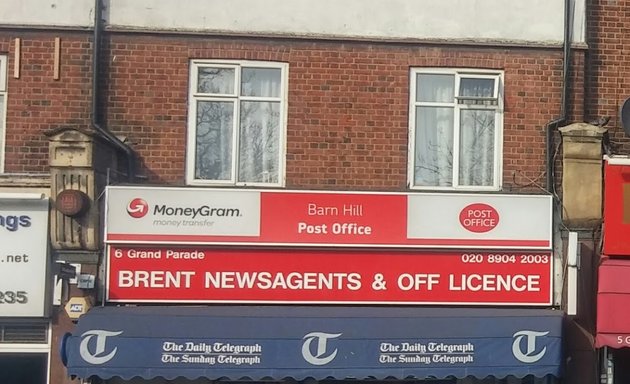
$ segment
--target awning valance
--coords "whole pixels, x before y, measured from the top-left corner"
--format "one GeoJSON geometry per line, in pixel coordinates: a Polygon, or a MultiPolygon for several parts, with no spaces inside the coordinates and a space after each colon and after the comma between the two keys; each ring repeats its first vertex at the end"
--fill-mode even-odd
{"type": "Polygon", "coordinates": [[[475,376],[487,377],[560,375],[562,312],[538,309],[512,309],[452,308],[251,306],[163,307],[144,306],[140,307],[97,307],[81,317],[73,333],[64,338],[62,353],[69,375],[85,378],[95,376],[103,378],[160,377],[171,379],[176,377],[239,380],[327,378],[339,379],[434,378],[475,376]]]}
{"type": "Polygon", "coordinates": [[[615,348],[630,347],[630,260],[621,260],[604,258],[598,269],[597,317],[596,328],[597,330],[595,347],[600,347],[607,346],[615,348]]]}

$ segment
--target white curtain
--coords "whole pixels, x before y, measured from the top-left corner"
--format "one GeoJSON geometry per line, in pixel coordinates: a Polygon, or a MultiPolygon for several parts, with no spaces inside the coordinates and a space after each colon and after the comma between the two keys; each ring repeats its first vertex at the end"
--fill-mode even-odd
{"type": "Polygon", "coordinates": [[[241,95],[243,99],[240,105],[239,154],[238,182],[251,182],[274,183],[278,182],[280,114],[280,101],[275,99],[280,98],[281,86],[281,74],[280,69],[246,68],[242,70],[242,84],[241,95]],[[255,98],[266,98],[266,101],[259,101],[255,98]]]}
{"type": "MultiPolygon", "coordinates": [[[[459,159],[459,185],[466,186],[485,186],[493,184],[494,170],[495,116],[496,112],[491,101],[472,99],[464,102],[466,106],[460,109],[459,122],[460,126],[459,159]],[[488,105],[492,106],[488,109],[483,107],[488,105]]],[[[465,97],[477,97],[492,98],[494,93],[494,79],[461,79],[459,95],[465,97]]]]}
{"type": "Polygon", "coordinates": [[[453,177],[453,117],[454,109],[451,107],[417,107],[416,112],[416,164],[415,181],[416,185],[431,186],[451,186],[453,177]]]}
{"type": "Polygon", "coordinates": [[[5,137],[4,132],[4,121],[3,117],[4,107],[5,100],[4,95],[0,94],[0,153],[2,153],[3,152],[4,144],[1,140],[2,137],[5,137]]]}
{"type": "Polygon", "coordinates": [[[236,101],[236,93],[234,88],[235,80],[235,69],[218,67],[199,67],[197,81],[197,92],[209,98],[220,96],[222,101],[205,99],[197,100],[196,129],[195,178],[211,180],[231,180],[232,176],[233,132],[236,101]]]}
{"type": "Polygon", "coordinates": [[[217,180],[230,180],[232,173],[233,129],[233,120],[235,103],[232,101],[197,101],[197,110],[196,149],[196,162],[195,177],[200,179],[217,180]]]}
{"type": "Polygon", "coordinates": [[[479,110],[465,109],[460,111],[460,145],[459,184],[466,186],[485,186],[493,184],[494,168],[494,159],[495,112],[491,110],[479,110]]]}
{"type": "MultiPolygon", "coordinates": [[[[454,111],[453,106],[420,106],[416,108],[415,141],[415,184],[422,186],[452,186],[453,175],[454,111]]],[[[454,75],[422,74],[418,76],[416,96],[417,101],[423,103],[445,103],[452,104],[454,99],[454,75]]]]}

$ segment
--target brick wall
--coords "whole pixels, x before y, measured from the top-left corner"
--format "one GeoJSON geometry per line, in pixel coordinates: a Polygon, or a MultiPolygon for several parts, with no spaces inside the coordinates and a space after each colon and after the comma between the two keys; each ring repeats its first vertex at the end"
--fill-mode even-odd
{"type": "Polygon", "coordinates": [[[85,127],[89,123],[90,99],[90,44],[88,35],[46,34],[37,34],[0,32],[0,52],[9,54],[8,93],[5,171],[13,173],[46,172],[48,165],[48,141],[43,132],[60,126],[85,127]],[[54,48],[54,37],[61,37],[61,80],[53,80],[54,48]],[[14,66],[15,38],[21,38],[21,64],[19,70],[19,78],[14,78],[14,66]]]}
{"type": "Polygon", "coordinates": [[[596,0],[587,2],[588,35],[587,40],[589,48],[587,60],[586,89],[586,112],[588,120],[595,119],[601,116],[610,116],[611,120],[607,126],[613,145],[613,149],[616,154],[630,154],[630,140],[623,131],[619,115],[619,110],[624,100],[630,96],[630,27],[628,23],[630,19],[630,1],[626,0],[609,1],[605,0],[596,0]]]}
{"type": "MultiPolygon", "coordinates": [[[[545,179],[545,124],[560,114],[562,75],[562,51],[558,49],[459,47],[352,42],[318,42],[294,40],[238,39],[128,34],[109,34],[103,44],[101,93],[103,124],[115,133],[127,137],[139,156],[139,173],[152,183],[182,184],[184,180],[188,73],[188,61],[193,58],[243,59],[289,62],[289,99],[287,145],[287,187],[370,190],[405,190],[407,181],[408,108],[409,67],[417,66],[463,67],[505,70],[504,190],[516,192],[540,191],[545,179]]],[[[49,34],[0,32],[0,52],[10,53],[7,172],[47,171],[47,141],[42,132],[62,126],[88,127],[90,122],[91,80],[91,35],[78,33],[49,34]],[[53,40],[61,36],[61,80],[53,80],[53,40]],[[22,37],[22,62],[19,79],[13,78],[13,40],[22,37]]],[[[573,91],[581,90],[584,53],[573,52],[573,91]]],[[[580,93],[574,92],[570,111],[573,117],[582,115],[580,93]]]]}

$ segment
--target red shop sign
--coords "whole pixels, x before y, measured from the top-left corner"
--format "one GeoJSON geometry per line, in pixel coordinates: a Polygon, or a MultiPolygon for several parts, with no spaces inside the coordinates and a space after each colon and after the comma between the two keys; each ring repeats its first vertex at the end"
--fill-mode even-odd
{"type": "Polygon", "coordinates": [[[496,304],[529,305],[551,305],[552,257],[550,252],[507,251],[495,252],[372,252],[348,250],[223,250],[201,247],[193,248],[110,246],[108,254],[107,300],[111,302],[286,303],[321,304],[325,303],[364,304],[455,304],[478,305],[496,304]]]}

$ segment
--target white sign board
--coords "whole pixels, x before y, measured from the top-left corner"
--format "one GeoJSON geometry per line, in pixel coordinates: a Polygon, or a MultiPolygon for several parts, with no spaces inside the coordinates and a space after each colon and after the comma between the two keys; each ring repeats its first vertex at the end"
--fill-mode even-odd
{"type": "Polygon", "coordinates": [[[106,240],[112,240],[109,230],[124,234],[150,235],[152,240],[166,238],[175,233],[190,237],[201,236],[251,237],[260,235],[260,195],[259,191],[194,189],[186,188],[143,188],[125,187],[117,188],[107,187],[106,240]]]}
{"type": "Polygon", "coordinates": [[[325,246],[496,249],[552,249],[552,197],[547,195],[525,195],[422,193],[401,193],[267,190],[152,187],[119,187],[107,187],[105,242],[109,244],[257,244],[279,246],[325,246]]]}
{"type": "Polygon", "coordinates": [[[448,199],[442,194],[425,193],[410,195],[408,199],[409,224],[407,228],[407,234],[410,239],[419,239],[431,243],[437,243],[453,247],[468,246],[477,242],[489,248],[543,248],[551,246],[552,230],[552,197],[548,195],[450,194],[448,199]]]}
{"type": "Polygon", "coordinates": [[[43,198],[39,195],[27,194],[0,194],[0,317],[42,317],[47,315],[47,294],[49,257],[48,252],[48,227],[49,203],[47,198],[43,198]]]}

